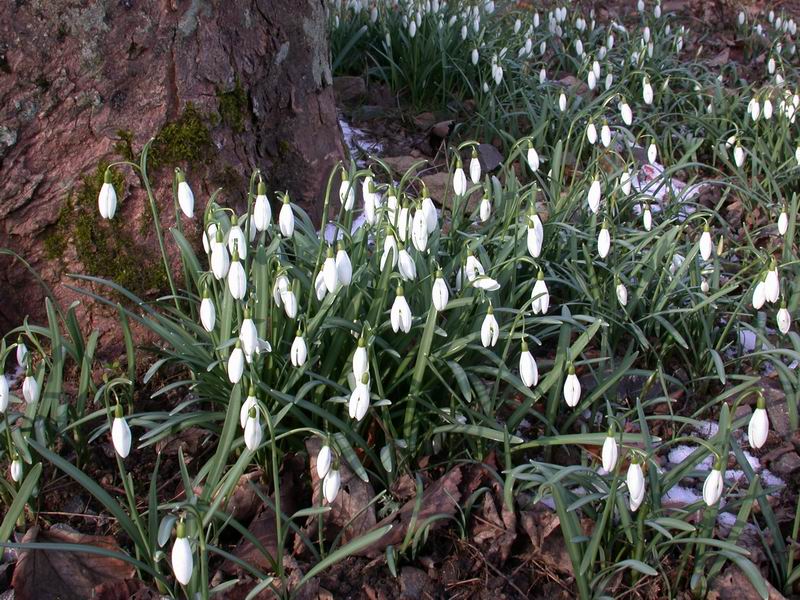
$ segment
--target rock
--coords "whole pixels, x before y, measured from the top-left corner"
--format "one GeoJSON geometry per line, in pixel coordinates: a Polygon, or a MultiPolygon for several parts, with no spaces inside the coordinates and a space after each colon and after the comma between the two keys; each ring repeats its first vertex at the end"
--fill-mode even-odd
{"type": "Polygon", "coordinates": [[[413,165],[422,161],[419,157],[409,155],[403,156],[387,157],[382,159],[396,174],[401,175],[405,174],[413,165]]]}
{"type": "MultiPolygon", "coordinates": [[[[760,600],[761,597],[745,575],[738,567],[732,565],[727,568],[711,582],[708,597],[720,600],[760,600]]],[[[768,592],[768,600],[785,600],[785,597],[779,592],[767,581],[765,581],[768,592]]]]}
{"type": "Polygon", "coordinates": [[[414,123],[419,129],[427,131],[429,129],[433,127],[436,122],[436,116],[431,112],[424,112],[414,117],[413,120],[414,123]]]}
{"type": "Polygon", "coordinates": [[[498,168],[502,163],[504,159],[502,155],[493,144],[479,144],[478,149],[478,153],[483,172],[491,172],[498,168]]]}
{"type": "MultiPolygon", "coordinates": [[[[0,246],[14,249],[40,271],[63,307],[80,300],[76,318],[89,329],[111,331],[117,314],[66,288],[66,273],[83,273],[115,279],[149,299],[165,290],[165,280],[158,268],[160,256],[150,219],[149,204],[136,174],[125,168],[117,169],[118,216],[110,223],[101,221],[97,212],[97,196],[106,164],[139,154],[145,142],[156,135],[150,172],[173,265],[178,259],[178,249],[167,230],[175,224],[172,194],[172,167],[183,167],[201,211],[212,191],[223,186],[222,202],[244,211],[248,178],[256,166],[266,172],[270,189],[288,189],[293,199],[319,219],[322,195],[331,168],[344,156],[329,66],[325,8],[320,2],[273,3],[266,0],[245,0],[240,3],[166,2],[155,1],[74,3],[68,0],[54,0],[44,12],[36,2],[3,3],[0,7],[5,72],[0,79],[0,181],[0,246]]],[[[44,292],[24,265],[4,256],[0,260],[0,280],[6,295],[0,309],[0,334],[19,323],[30,312],[34,323],[44,318],[44,292]]],[[[185,234],[191,243],[199,243],[198,217],[184,223],[185,234]]]]}
{"type": "Polygon", "coordinates": [[[787,479],[797,474],[800,470],[800,455],[794,451],[790,451],[783,454],[771,464],[771,470],[778,475],[785,479],[787,479]]]}
{"type": "Polygon", "coordinates": [[[775,432],[782,438],[787,439],[793,432],[790,423],[786,397],[783,390],[773,386],[774,384],[766,378],[762,378],[761,383],[762,387],[770,424],[770,429],[775,432]]]}
{"type": "Polygon", "coordinates": [[[452,120],[447,120],[441,121],[433,125],[431,129],[431,134],[439,138],[444,139],[448,137],[454,125],[455,121],[451,119],[452,120]]]}
{"type": "Polygon", "coordinates": [[[399,578],[402,600],[417,600],[429,597],[433,587],[432,583],[428,575],[420,569],[410,566],[406,566],[401,569],[399,578]]]}
{"type": "Polygon", "coordinates": [[[362,100],[366,95],[366,85],[364,79],[358,76],[339,76],[333,78],[333,83],[334,93],[338,102],[346,104],[362,100]]]}
{"type": "MultiPolygon", "coordinates": [[[[420,177],[427,187],[429,191],[431,198],[442,207],[452,209],[453,192],[449,172],[434,173],[420,177]]],[[[468,215],[477,209],[481,197],[480,187],[469,196],[466,209],[468,215]]]]}

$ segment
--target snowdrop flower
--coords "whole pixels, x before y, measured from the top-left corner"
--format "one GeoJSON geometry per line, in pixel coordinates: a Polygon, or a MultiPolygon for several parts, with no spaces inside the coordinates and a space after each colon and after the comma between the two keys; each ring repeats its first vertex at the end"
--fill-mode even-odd
{"type": "Polygon", "coordinates": [[[628,300],[628,292],[626,287],[621,281],[617,280],[617,284],[615,289],[617,298],[619,303],[622,307],[626,307],[628,300]]]}
{"type": "Polygon", "coordinates": [[[408,28],[409,32],[409,37],[413,39],[415,37],[417,30],[417,25],[415,20],[411,20],[411,21],[408,28]]]}
{"type": "Polygon", "coordinates": [[[479,277],[485,275],[485,269],[477,258],[472,254],[467,256],[464,269],[468,282],[473,282],[479,277]]]}
{"type": "Polygon", "coordinates": [[[263,180],[259,179],[253,213],[253,222],[257,231],[265,231],[271,223],[271,209],[267,195],[266,185],[263,180]]]}
{"type": "Polygon", "coordinates": [[[359,381],[358,380],[350,397],[348,409],[349,409],[349,416],[357,421],[361,421],[365,415],[369,407],[370,394],[369,383],[369,377],[368,373],[364,373],[359,381]]]}
{"type": "Polygon", "coordinates": [[[320,479],[324,479],[327,475],[331,468],[333,455],[330,445],[327,443],[323,445],[318,453],[316,460],[316,468],[317,474],[320,479]]]}
{"type": "Polygon", "coordinates": [[[598,212],[601,198],[601,188],[599,180],[595,177],[592,181],[587,196],[588,205],[591,212],[596,214],[598,212]]]}
{"type": "Polygon", "coordinates": [[[646,231],[650,231],[652,228],[652,213],[649,204],[645,204],[645,206],[642,215],[643,221],[643,225],[646,231]]]}
{"type": "Polygon", "coordinates": [[[337,248],[337,253],[335,258],[338,284],[344,286],[348,286],[352,280],[352,264],[343,244],[339,241],[337,248]]]}
{"type": "Polygon", "coordinates": [[[339,196],[340,202],[344,208],[345,211],[351,211],[355,202],[355,189],[348,179],[348,172],[342,169],[340,186],[339,191],[339,196]]]}
{"type": "Polygon", "coordinates": [[[323,480],[323,494],[324,498],[328,504],[332,504],[338,495],[341,481],[338,469],[332,468],[326,475],[323,480]]]}
{"type": "Polygon", "coordinates": [[[608,229],[607,222],[604,220],[601,230],[598,235],[597,244],[598,256],[603,259],[607,256],[610,250],[611,242],[610,234],[608,229]]]}
{"type": "Polygon", "coordinates": [[[768,414],[766,410],[763,395],[760,395],[757,403],[757,407],[754,411],[749,422],[748,429],[748,437],[749,445],[754,449],[759,449],[764,445],[767,439],[769,431],[769,421],[768,414]]]}
{"type": "Polygon", "coordinates": [[[734,148],[733,154],[735,163],[738,168],[742,167],[744,163],[744,151],[740,143],[737,142],[734,148]]]}
{"type": "Polygon", "coordinates": [[[491,202],[485,193],[479,205],[479,217],[482,223],[488,221],[491,215],[491,202]]]}
{"type": "Polygon", "coordinates": [[[645,480],[641,465],[638,462],[638,458],[634,456],[629,466],[626,476],[626,482],[629,494],[630,510],[634,512],[640,507],[644,499],[645,489],[645,480]]]}
{"type": "Polygon", "coordinates": [[[752,303],[755,310],[758,310],[762,308],[766,301],[766,294],[765,277],[766,276],[762,275],[759,280],[754,290],[753,295],[752,303]]]}
{"type": "Polygon", "coordinates": [[[408,238],[408,234],[411,224],[411,217],[408,205],[404,202],[398,214],[397,230],[398,236],[400,242],[406,242],[408,238]]]}
{"type": "Polygon", "coordinates": [[[747,106],[746,112],[751,116],[753,122],[757,121],[760,114],[760,106],[758,101],[755,97],[751,98],[747,106]]]}
{"type": "Polygon", "coordinates": [[[291,362],[294,367],[302,367],[305,363],[307,359],[307,345],[299,329],[298,330],[291,346],[290,353],[290,358],[291,362]]]}
{"type": "Polygon", "coordinates": [[[479,52],[477,48],[473,48],[471,54],[471,61],[473,65],[477,65],[479,58],[479,52]]]}
{"type": "Polygon", "coordinates": [[[546,314],[549,307],[549,293],[544,278],[543,271],[540,269],[538,273],[537,278],[532,290],[532,301],[531,308],[534,314],[546,314]]]}
{"type": "Polygon", "coordinates": [[[653,89],[648,77],[645,76],[642,85],[642,89],[643,101],[648,105],[652,104],[653,100],[653,89]]]}
{"type": "Polygon", "coordinates": [[[637,5],[637,9],[640,13],[644,11],[645,7],[644,1],[642,0],[638,0],[637,5]]]}
{"type": "Polygon", "coordinates": [[[777,302],[780,296],[780,284],[777,265],[774,258],[773,258],[771,262],[770,268],[767,272],[765,283],[765,288],[764,288],[766,300],[771,303],[777,302]]]}
{"type": "Polygon", "coordinates": [[[533,387],[538,384],[539,376],[537,364],[534,357],[529,350],[527,343],[523,340],[521,347],[521,351],[519,365],[520,377],[526,387],[533,387]]]}
{"type": "Polygon", "coordinates": [[[527,239],[527,245],[528,251],[532,258],[536,258],[540,256],[543,243],[543,226],[541,220],[532,205],[531,210],[528,216],[527,239]]]}
{"type": "Polygon", "coordinates": [[[205,288],[203,294],[200,306],[200,317],[203,328],[208,332],[210,332],[214,329],[216,316],[215,307],[213,302],[209,296],[208,288],[205,288]]]}
{"type": "Polygon", "coordinates": [[[423,196],[421,205],[426,221],[428,234],[434,233],[438,226],[438,216],[436,208],[428,192],[427,187],[423,183],[423,190],[422,194],[423,196]]]}
{"type": "Polygon", "coordinates": [[[617,442],[612,430],[609,431],[604,441],[601,452],[603,469],[608,473],[612,473],[616,465],[618,459],[619,451],[617,442]]]}
{"type": "Polygon", "coordinates": [[[117,206],[117,196],[112,181],[112,175],[110,169],[106,169],[104,176],[104,182],[101,187],[98,197],[98,206],[101,218],[108,219],[113,219],[117,206]]]}
{"type": "Polygon", "coordinates": [[[32,368],[29,364],[26,370],[26,376],[23,381],[23,388],[22,386],[23,397],[27,404],[35,403],[39,397],[39,385],[37,380],[33,374],[32,368]]]}
{"type": "Polygon", "coordinates": [[[28,349],[21,336],[19,336],[17,340],[16,353],[16,358],[17,362],[20,367],[24,367],[27,365],[28,349]]]}
{"type": "Polygon", "coordinates": [[[586,133],[587,139],[591,145],[595,144],[597,140],[597,132],[594,123],[590,120],[587,126],[586,133]]]}
{"type": "Polygon", "coordinates": [[[179,205],[186,218],[193,219],[195,201],[193,193],[185,178],[183,171],[177,167],[175,171],[177,184],[177,193],[179,205]]]}
{"type": "Polygon", "coordinates": [[[499,325],[493,313],[493,308],[490,304],[482,324],[480,333],[482,345],[487,348],[496,345],[499,337],[499,325]]]}
{"type": "Polygon", "coordinates": [[[364,374],[368,372],[368,354],[366,346],[366,341],[363,335],[359,337],[357,347],[353,355],[352,364],[353,374],[356,381],[361,380],[364,374]]]}
{"type": "Polygon", "coordinates": [[[631,126],[633,117],[631,107],[624,99],[620,102],[619,107],[620,111],[623,121],[627,126],[631,126]]]}
{"type": "Polygon", "coordinates": [[[620,188],[625,195],[630,194],[632,182],[631,172],[627,169],[620,174],[619,181],[620,188]]]}
{"type": "Polygon", "coordinates": [[[547,79],[547,75],[546,70],[545,68],[541,68],[539,74],[539,81],[540,85],[544,85],[546,83],[547,79]]]}
{"type": "Polygon", "coordinates": [[[5,413],[9,405],[10,399],[10,395],[9,384],[8,379],[4,373],[0,375],[0,414],[5,413]]]}
{"type": "Polygon", "coordinates": [[[528,142],[528,146],[526,155],[526,159],[531,171],[535,172],[539,170],[540,162],[539,155],[533,146],[530,140],[528,142]]]}
{"type": "Polygon", "coordinates": [[[392,260],[390,270],[397,266],[398,262],[398,245],[393,233],[388,233],[384,241],[383,251],[380,262],[380,268],[382,273],[387,263],[387,259],[391,256],[392,260]]]}
{"type": "Polygon", "coordinates": [[[413,259],[403,245],[401,243],[398,255],[398,269],[402,279],[406,281],[411,281],[416,279],[416,267],[413,259]]]}
{"type": "Polygon", "coordinates": [[[211,253],[210,260],[212,273],[217,280],[222,280],[227,276],[230,265],[230,261],[227,248],[224,243],[221,230],[217,229],[215,236],[215,240],[211,243],[211,253]]]}
{"type": "Polygon", "coordinates": [[[784,301],[781,306],[777,313],[776,319],[778,328],[782,334],[786,335],[789,331],[791,326],[791,317],[789,312],[784,301]]]}
{"type": "Polygon", "coordinates": [[[19,458],[15,458],[11,463],[10,468],[10,475],[13,482],[18,483],[22,479],[23,471],[23,464],[19,458]]]}
{"type": "Polygon", "coordinates": [[[648,161],[652,164],[656,163],[657,157],[657,148],[655,142],[652,140],[648,147],[647,152],[648,161]]]}
{"type": "Polygon", "coordinates": [[[705,225],[699,241],[699,248],[701,256],[706,262],[711,257],[713,244],[712,239],[710,233],[709,225],[706,223],[705,225]]]}
{"type": "Polygon", "coordinates": [[[258,411],[258,407],[256,395],[256,388],[251,384],[249,388],[248,394],[240,409],[240,426],[244,429],[248,420],[251,408],[258,411]]]}
{"type": "Polygon", "coordinates": [[[178,523],[177,527],[176,538],[173,544],[171,559],[173,572],[177,581],[182,585],[187,586],[191,579],[193,570],[193,557],[191,547],[188,539],[186,536],[184,522],[182,518],[178,523]]]}
{"type": "Polygon", "coordinates": [[[281,307],[282,303],[281,294],[289,290],[290,288],[290,283],[288,277],[283,273],[279,273],[277,276],[273,285],[272,291],[273,299],[277,307],[281,307]]]}
{"type": "Polygon", "coordinates": [[[243,267],[239,259],[237,245],[234,245],[232,260],[228,273],[227,278],[228,287],[232,297],[237,300],[241,300],[245,297],[247,286],[247,278],[243,267]]]}
{"type": "Polygon", "coordinates": [[[291,238],[294,232],[295,224],[295,217],[290,202],[288,194],[284,194],[283,197],[282,206],[279,215],[279,226],[282,235],[287,238],[291,238]]]}
{"type": "Polygon", "coordinates": [[[244,369],[244,354],[241,347],[241,341],[237,340],[234,348],[229,356],[227,365],[229,381],[233,384],[238,383],[242,377],[244,369]]]}
{"type": "Polygon", "coordinates": [[[409,332],[411,328],[412,317],[410,308],[405,298],[402,286],[398,286],[396,292],[396,297],[390,311],[390,320],[393,331],[396,333],[401,330],[405,333],[409,332]]]}
{"type": "Polygon", "coordinates": [[[250,407],[244,430],[244,439],[245,445],[250,452],[255,452],[261,444],[263,437],[263,430],[258,415],[258,411],[256,407],[250,407]]]}
{"type": "Polygon", "coordinates": [[[779,234],[784,237],[788,229],[788,216],[785,204],[784,205],[779,216],[777,225],[779,234]]]}
{"type": "Polygon", "coordinates": [[[231,227],[228,234],[228,249],[231,255],[233,255],[234,250],[238,248],[238,252],[241,259],[246,259],[247,253],[247,243],[243,232],[238,222],[236,215],[232,215],[231,220],[231,227]]]}
{"type": "Polygon", "coordinates": [[[587,84],[589,88],[589,90],[594,90],[596,86],[597,82],[595,74],[593,71],[589,71],[587,78],[587,84]]]}
{"type": "Polygon", "coordinates": [[[474,288],[479,289],[486,291],[495,291],[500,289],[500,285],[497,281],[490,277],[483,275],[479,275],[470,283],[474,288]]]}
{"type": "Polygon", "coordinates": [[[604,122],[601,128],[600,137],[602,145],[607,148],[610,146],[611,140],[611,132],[607,122],[604,122]]]}
{"type": "Polygon", "coordinates": [[[242,322],[240,328],[239,338],[243,352],[248,363],[250,363],[258,347],[258,339],[257,330],[253,320],[251,317],[249,308],[245,308],[242,322]]]}
{"type": "Polygon", "coordinates": [[[462,196],[466,193],[467,187],[467,182],[465,173],[464,172],[462,162],[460,158],[457,158],[456,167],[453,178],[453,187],[454,191],[457,196],[462,196]]]}
{"type": "Polygon", "coordinates": [[[704,294],[708,293],[710,289],[710,285],[705,277],[703,277],[701,283],[701,290],[704,294]]]}
{"type": "Polygon", "coordinates": [[[123,415],[123,409],[118,403],[115,408],[115,415],[112,422],[111,432],[112,442],[115,450],[120,457],[124,459],[129,455],[131,444],[131,431],[123,415]]]}
{"type": "Polygon", "coordinates": [[[286,316],[290,319],[295,319],[298,311],[298,304],[297,297],[293,289],[289,289],[281,293],[281,301],[283,305],[286,316]]]}
{"type": "Polygon", "coordinates": [[[432,290],[432,301],[436,310],[440,312],[445,309],[449,300],[449,291],[446,283],[443,278],[441,269],[437,269],[436,276],[432,290]]]}
{"type": "Polygon", "coordinates": [[[562,91],[559,96],[558,104],[561,112],[565,112],[567,107],[567,101],[565,93],[562,91]]]}
{"type": "Polygon", "coordinates": [[[568,406],[572,408],[576,406],[580,402],[581,388],[581,384],[575,372],[574,365],[570,362],[568,365],[568,373],[563,386],[563,396],[568,406]]]}
{"type": "Polygon", "coordinates": [[[768,69],[768,73],[771,75],[775,73],[776,65],[776,63],[774,57],[770,57],[770,58],[767,65],[768,69]]]}
{"type": "Polygon", "coordinates": [[[477,151],[473,146],[470,162],[469,164],[470,178],[473,184],[479,183],[481,179],[481,167],[477,151]]]}
{"type": "Polygon", "coordinates": [[[328,246],[326,258],[323,265],[322,271],[325,285],[329,293],[333,293],[337,291],[338,287],[338,272],[333,250],[332,246],[328,246]]]}
{"type": "Polygon", "coordinates": [[[717,459],[717,463],[707,476],[703,486],[703,499],[708,506],[712,506],[718,503],[723,489],[723,478],[721,468],[720,459],[717,459]]]}
{"type": "Polygon", "coordinates": [[[412,245],[420,252],[425,252],[427,245],[429,236],[427,218],[424,209],[420,207],[415,210],[412,220],[411,231],[412,245]]]}

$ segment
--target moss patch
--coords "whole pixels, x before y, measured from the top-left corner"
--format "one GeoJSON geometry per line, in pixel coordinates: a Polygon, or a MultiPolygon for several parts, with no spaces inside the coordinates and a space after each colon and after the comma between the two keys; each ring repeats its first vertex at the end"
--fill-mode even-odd
{"type": "Polygon", "coordinates": [[[231,128],[232,132],[239,133],[244,130],[244,119],[248,109],[248,99],[247,94],[241,85],[239,79],[237,78],[233,89],[228,91],[217,89],[218,109],[222,123],[231,128]]]}
{"type": "Polygon", "coordinates": [[[148,170],[153,171],[162,166],[175,166],[182,162],[190,163],[209,163],[213,154],[213,145],[208,125],[208,118],[195,107],[193,103],[189,102],[180,117],[176,121],[166,124],[156,137],[151,148],[148,160],[148,170]]]}

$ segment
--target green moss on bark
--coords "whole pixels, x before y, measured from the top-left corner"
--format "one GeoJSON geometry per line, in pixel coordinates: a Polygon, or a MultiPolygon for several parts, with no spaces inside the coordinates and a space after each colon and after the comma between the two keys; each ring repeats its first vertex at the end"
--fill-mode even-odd
{"type": "Polygon", "coordinates": [[[241,85],[238,77],[232,90],[224,91],[217,88],[218,110],[222,123],[231,128],[234,133],[241,133],[244,129],[244,123],[248,108],[248,99],[247,94],[241,85]]]}

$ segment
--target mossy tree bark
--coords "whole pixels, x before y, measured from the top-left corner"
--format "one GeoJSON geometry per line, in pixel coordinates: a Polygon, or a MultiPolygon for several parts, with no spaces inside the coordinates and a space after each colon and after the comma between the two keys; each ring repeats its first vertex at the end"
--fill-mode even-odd
{"type": "MultiPolygon", "coordinates": [[[[317,219],[329,170],[344,154],[331,85],[324,0],[122,0],[32,0],[0,5],[0,191],[0,246],[16,250],[35,266],[63,303],[75,298],[64,286],[67,273],[78,272],[111,278],[141,294],[153,293],[164,284],[148,208],[136,175],[130,170],[118,171],[119,215],[110,223],[99,220],[96,198],[105,164],[136,156],[146,141],[155,136],[152,177],[165,228],[176,224],[171,195],[172,167],[182,166],[194,190],[200,215],[211,192],[222,186],[222,201],[243,210],[248,178],[253,169],[261,168],[272,190],[286,190],[317,219]]],[[[17,324],[25,314],[43,315],[43,294],[20,264],[1,257],[0,266],[6,297],[0,305],[0,330],[17,324]]],[[[84,308],[99,329],[110,326],[95,305],[84,308]]],[[[201,216],[183,224],[199,239],[201,216]]]]}

